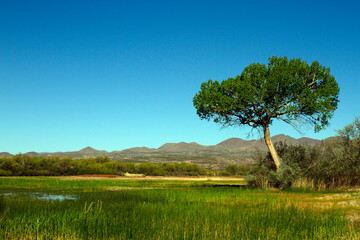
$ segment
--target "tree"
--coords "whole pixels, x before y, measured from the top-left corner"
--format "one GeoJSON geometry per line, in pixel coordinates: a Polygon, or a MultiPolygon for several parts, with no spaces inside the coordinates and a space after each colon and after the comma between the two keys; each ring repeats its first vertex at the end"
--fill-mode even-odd
{"type": "Polygon", "coordinates": [[[239,169],[237,165],[235,164],[231,164],[227,166],[225,170],[232,175],[236,175],[239,169]]]}
{"type": "Polygon", "coordinates": [[[283,121],[291,125],[299,130],[302,124],[308,124],[313,125],[316,133],[327,126],[329,121],[337,107],[339,91],[339,88],[334,76],[330,75],[330,69],[322,66],[316,60],[310,65],[299,58],[295,58],[290,60],[286,57],[274,57],[269,58],[268,65],[257,63],[251,64],[244,69],[241,74],[233,78],[229,78],[220,82],[210,80],[201,84],[201,90],[197,93],[193,99],[193,103],[200,118],[213,121],[224,126],[236,126],[247,125],[253,128],[259,128],[263,130],[265,141],[277,169],[281,167],[281,161],[272,143],[270,136],[269,127],[275,119],[283,121]]]}
{"type": "Polygon", "coordinates": [[[346,125],[343,129],[339,130],[337,130],[338,135],[343,138],[341,142],[340,140],[341,149],[342,147],[341,156],[342,154],[341,160],[347,164],[353,173],[356,173],[356,176],[359,176],[360,170],[360,118],[358,115],[351,124],[346,125]]]}
{"type": "Polygon", "coordinates": [[[349,141],[350,140],[355,140],[360,141],[360,118],[358,115],[353,122],[353,123],[347,125],[342,129],[341,130],[337,130],[338,135],[349,141]]]}

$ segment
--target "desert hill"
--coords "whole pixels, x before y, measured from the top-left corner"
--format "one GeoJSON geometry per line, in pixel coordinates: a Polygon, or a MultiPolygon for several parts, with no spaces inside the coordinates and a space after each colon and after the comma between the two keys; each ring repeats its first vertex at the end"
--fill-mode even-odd
{"type": "MultiPolygon", "coordinates": [[[[205,146],[194,142],[188,143],[183,142],[177,143],[166,143],[158,148],[137,147],[116,151],[109,152],[102,150],[97,150],[91,147],[84,148],[78,151],[66,152],[44,153],[29,152],[25,154],[33,156],[54,156],[80,158],[86,158],[102,156],[107,156],[112,160],[137,163],[146,162],[162,163],[163,162],[176,162],[195,163],[207,168],[216,170],[224,168],[227,164],[250,164],[254,161],[252,157],[255,152],[266,152],[267,148],[264,139],[254,140],[246,140],[239,138],[230,138],[215,145],[205,146]]],[[[323,141],[310,138],[302,138],[296,139],[286,135],[281,134],[272,137],[273,143],[280,142],[284,142],[290,145],[315,145],[319,144],[323,141]]],[[[0,156],[13,156],[6,152],[1,152],[0,156]]],[[[334,137],[328,139],[333,142],[334,137]]]]}
{"type": "Polygon", "coordinates": [[[182,142],[178,143],[167,143],[163,145],[158,148],[159,151],[172,152],[185,152],[194,151],[205,150],[206,148],[206,147],[197,143],[193,142],[189,143],[182,142]]]}

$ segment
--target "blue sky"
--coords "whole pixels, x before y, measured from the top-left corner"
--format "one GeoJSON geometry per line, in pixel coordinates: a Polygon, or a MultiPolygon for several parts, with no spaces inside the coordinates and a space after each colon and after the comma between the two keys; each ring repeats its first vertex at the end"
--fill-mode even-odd
{"type": "Polygon", "coordinates": [[[200,84],[208,79],[221,80],[240,74],[244,67],[254,62],[266,63],[270,56],[300,57],[309,62],[317,60],[323,65],[329,67],[340,85],[340,103],[328,129],[315,134],[312,127],[304,128],[302,135],[283,123],[275,123],[270,129],[272,135],[283,133],[296,138],[309,137],[320,139],[335,135],[335,129],[340,129],[360,114],[360,16],[358,12],[360,5],[358,1],[91,1],[38,1],[8,1],[0,0],[0,151],[15,153],[33,151],[73,151],[88,146],[109,151],[138,146],[157,147],[167,142],[196,142],[206,145],[212,145],[231,137],[238,137],[246,139],[259,138],[258,134],[248,137],[248,127],[223,129],[214,123],[200,120],[192,104],[192,98],[200,88],[200,84]]]}

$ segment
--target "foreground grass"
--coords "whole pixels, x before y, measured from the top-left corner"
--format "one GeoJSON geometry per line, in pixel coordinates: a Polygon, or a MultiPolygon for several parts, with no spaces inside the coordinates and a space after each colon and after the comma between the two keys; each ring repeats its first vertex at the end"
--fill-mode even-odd
{"type": "Polygon", "coordinates": [[[344,216],[345,212],[333,207],[323,208],[313,207],[311,198],[326,195],[326,192],[296,191],[281,192],[265,190],[253,190],[241,187],[233,182],[218,182],[142,180],[65,180],[60,178],[33,177],[29,178],[0,178],[0,234],[0,239],[360,239],[358,222],[350,222],[344,216]],[[33,198],[33,192],[40,193],[69,195],[76,198],[60,201],[33,198]],[[230,183],[232,187],[222,186],[230,183]]]}

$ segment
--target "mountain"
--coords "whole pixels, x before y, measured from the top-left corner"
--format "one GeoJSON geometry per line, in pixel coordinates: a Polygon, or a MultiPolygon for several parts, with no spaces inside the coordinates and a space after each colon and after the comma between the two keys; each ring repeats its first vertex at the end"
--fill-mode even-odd
{"type": "Polygon", "coordinates": [[[257,140],[253,140],[247,141],[240,138],[230,138],[226,140],[215,145],[216,147],[226,149],[234,149],[240,146],[249,145],[247,144],[251,141],[255,141],[257,140]]]}
{"type": "Polygon", "coordinates": [[[148,153],[153,151],[157,149],[145,147],[133,147],[135,148],[131,148],[120,151],[112,151],[111,153],[115,154],[116,153],[126,154],[127,153],[148,153]]]}
{"type": "Polygon", "coordinates": [[[326,143],[331,143],[329,144],[334,143],[341,141],[342,139],[342,137],[340,136],[332,136],[334,137],[331,137],[324,139],[325,144],[326,143]]]}
{"type": "MultiPolygon", "coordinates": [[[[256,152],[266,152],[267,148],[264,139],[254,140],[246,140],[239,138],[230,138],[215,145],[205,146],[194,142],[188,143],[184,142],[174,143],[166,143],[158,148],[137,147],[116,151],[109,152],[102,150],[97,150],[91,147],[86,147],[78,151],[66,152],[44,153],[28,152],[27,155],[34,156],[41,156],[45,157],[54,156],[78,158],[86,158],[102,156],[108,156],[110,159],[118,161],[139,163],[146,162],[161,163],[165,162],[182,163],[196,163],[203,167],[215,170],[223,169],[226,165],[231,164],[247,165],[254,162],[253,157],[256,152]]],[[[323,141],[304,137],[297,139],[281,134],[272,137],[273,144],[281,141],[289,145],[319,145],[323,141]]],[[[12,156],[10,153],[2,152],[0,156],[12,156]]],[[[331,137],[328,141],[335,141],[339,137],[331,137]]]]}
{"type": "MultiPolygon", "coordinates": [[[[278,134],[280,135],[276,135],[271,138],[274,144],[280,142],[286,143],[288,145],[307,145],[312,146],[316,145],[321,144],[322,140],[313,139],[304,137],[302,138],[296,139],[284,134],[278,134]]],[[[265,140],[263,139],[259,139],[261,140],[257,140],[257,146],[260,147],[267,149],[266,145],[265,144],[265,140]]]]}
{"type": "Polygon", "coordinates": [[[13,156],[13,155],[7,152],[0,152],[0,157],[9,157],[13,156]]]}
{"type": "Polygon", "coordinates": [[[168,152],[182,152],[197,151],[206,149],[206,147],[197,143],[193,142],[189,143],[182,142],[178,143],[167,143],[159,147],[158,150],[168,152]]]}
{"type": "Polygon", "coordinates": [[[91,147],[88,147],[84,148],[79,151],[78,152],[78,153],[85,154],[97,154],[101,153],[99,154],[103,153],[106,154],[107,152],[108,151],[101,150],[97,150],[91,147]]]}
{"type": "Polygon", "coordinates": [[[320,144],[323,141],[319,140],[310,138],[304,137],[297,139],[300,144],[313,146],[316,145],[320,144]]]}
{"type": "Polygon", "coordinates": [[[220,151],[222,150],[236,152],[240,152],[246,149],[248,149],[254,146],[258,141],[259,140],[244,140],[240,138],[231,138],[224,141],[219,143],[220,144],[215,145],[215,149],[220,151]]]}

